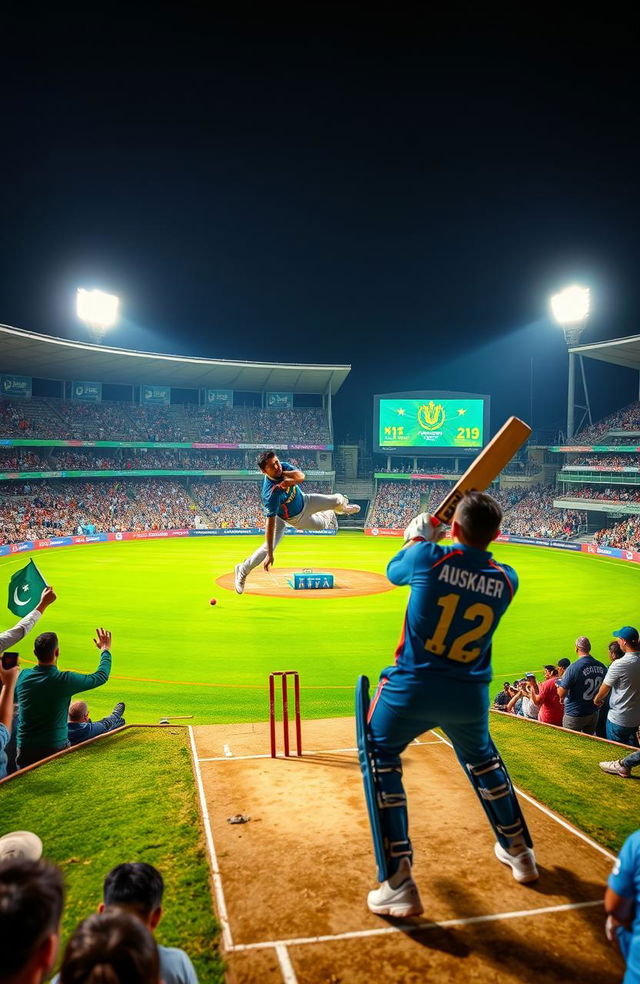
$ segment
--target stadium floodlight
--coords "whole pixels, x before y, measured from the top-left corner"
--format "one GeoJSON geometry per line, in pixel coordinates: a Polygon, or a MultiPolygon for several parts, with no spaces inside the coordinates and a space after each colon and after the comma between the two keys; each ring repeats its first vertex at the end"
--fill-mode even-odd
{"type": "Polygon", "coordinates": [[[118,319],[119,307],[119,297],[109,294],[97,289],[89,290],[78,288],[76,298],[76,309],[78,317],[90,328],[95,340],[99,344],[108,328],[112,327],[118,319]]]}
{"type": "MultiPolygon", "coordinates": [[[[573,284],[550,298],[551,311],[555,321],[562,327],[569,352],[569,369],[567,415],[567,441],[571,440],[574,434],[575,414],[575,357],[570,347],[578,345],[590,312],[590,288],[573,284]]],[[[580,356],[583,388],[585,393],[586,407],[581,407],[591,419],[584,367],[580,356]]]]}

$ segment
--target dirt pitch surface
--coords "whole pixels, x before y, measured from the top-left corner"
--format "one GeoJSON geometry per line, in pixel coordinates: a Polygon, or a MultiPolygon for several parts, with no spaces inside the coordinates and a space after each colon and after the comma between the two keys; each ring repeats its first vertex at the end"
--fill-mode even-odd
{"type": "Polygon", "coordinates": [[[448,743],[430,731],[405,751],[404,767],[415,856],[414,871],[425,908],[424,917],[400,921],[373,916],[366,908],[366,892],[377,884],[354,741],[353,720],[339,719],[303,722],[303,757],[270,759],[267,724],[205,726],[191,729],[194,760],[213,875],[215,905],[222,927],[222,940],[231,984],[274,982],[309,984],[417,984],[425,981],[611,984],[624,976],[622,960],[604,938],[602,896],[614,856],[531,799],[521,799],[536,847],[541,879],[530,886],[519,885],[493,854],[493,838],[486,819],[448,743]],[[251,818],[247,823],[230,825],[226,819],[241,813],[251,818]]]}
{"type": "MultiPolygon", "coordinates": [[[[393,590],[395,586],[389,582],[386,576],[372,572],[358,570],[335,568],[325,568],[308,572],[313,574],[330,573],[334,575],[334,588],[294,590],[292,586],[294,573],[308,573],[303,568],[275,568],[267,573],[260,567],[253,570],[247,578],[244,593],[276,597],[299,598],[320,598],[331,599],[375,594],[393,590]]],[[[235,572],[229,572],[216,579],[216,584],[228,590],[235,590],[235,572]]]]}

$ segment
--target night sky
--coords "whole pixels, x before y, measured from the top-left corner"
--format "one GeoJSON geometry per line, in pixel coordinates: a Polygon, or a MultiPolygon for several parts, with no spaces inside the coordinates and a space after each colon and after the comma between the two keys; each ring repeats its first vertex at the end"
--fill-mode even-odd
{"type": "MultiPolygon", "coordinates": [[[[574,280],[591,286],[593,310],[584,341],[638,334],[640,303],[638,83],[634,23],[534,16],[518,25],[465,16],[436,23],[430,5],[400,5],[383,16],[362,5],[306,4],[295,9],[262,4],[263,14],[225,17],[193,5],[84,8],[72,19],[52,5],[47,15],[4,13],[0,83],[2,96],[0,322],[63,337],[88,337],[73,313],[76,286],[99,287],[121,295],[124,316],[110,342],[123,347],[233,359],[351,363],[354,369],[334,404],[339,440],[371,432],[372,393],[433,387],[491,393],[494,428],[512,411],[547,429],[564,426],[567,352],[561,331],[548,320],[547,295],[574,280]]],[[[634,398],[638,382],[631,372],[589,364],[594,414],[601,415],[634,398]]]]}

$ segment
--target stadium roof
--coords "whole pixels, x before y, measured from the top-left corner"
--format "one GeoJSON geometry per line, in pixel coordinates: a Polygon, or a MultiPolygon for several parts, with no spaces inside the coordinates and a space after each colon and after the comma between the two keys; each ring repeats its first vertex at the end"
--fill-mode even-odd
{"type": "Polygon", "coordinates": [[[0,371],[57,380],[88,380],[106,383],[138,385],[142,383],[162,384],[182,388],[212,387],[258,392],[264,390],[322,394],[330,391],[333,395],[339,390],[351,369],[351,365],[310,365],[221,360],[143,352],[81,342],[42,335],[0,324],[0,371]]]}
{"type": "Polygon", "coordinates": [[[569,352],[612,364],[618,365],[640,371],[640,334],[612,340],[570,347],[569,352]]]}

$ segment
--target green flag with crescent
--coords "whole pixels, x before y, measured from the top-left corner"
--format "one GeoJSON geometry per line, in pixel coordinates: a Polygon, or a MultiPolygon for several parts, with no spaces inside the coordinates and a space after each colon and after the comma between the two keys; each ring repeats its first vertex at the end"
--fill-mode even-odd
{"type": "Polygon", "coordinates": [[[8,606],[11,612],[21,617],[27,615],[38,605],[43,590],[47,585],[40,572],[32,560],[26,566],[12,574],[9,585],[8,606]]]}

